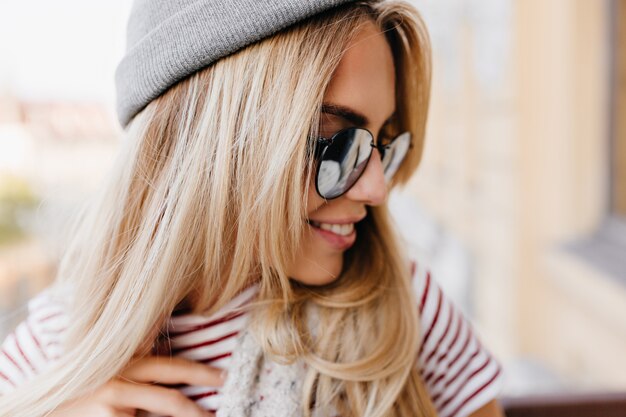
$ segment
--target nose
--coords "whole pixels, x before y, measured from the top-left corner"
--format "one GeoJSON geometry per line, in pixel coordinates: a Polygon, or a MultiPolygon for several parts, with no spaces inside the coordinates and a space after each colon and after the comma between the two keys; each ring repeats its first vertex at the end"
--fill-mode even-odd
{"type": "Polygon", "coordinates": [[[364,172],[354,185],[348,191],[345,195],[348,199],[361,202],[369,205],[376,206],[384,203],[387,197],[387,184],[385,180],[381,158],[378,149],[374,148],[364,172]]]}

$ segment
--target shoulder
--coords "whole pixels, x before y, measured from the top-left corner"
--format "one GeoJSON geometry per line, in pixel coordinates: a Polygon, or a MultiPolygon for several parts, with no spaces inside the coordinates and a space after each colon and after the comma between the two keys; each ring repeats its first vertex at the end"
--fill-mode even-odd
{"type": "Polygon", "coordinates": [[[68,324],[68,301],[69,291],[58,288],[49,287],[30,299],[27,304],[27,316],[4,340],[0,348],[0,392],[8,391],[22,382],[29,379],[41,371],[60,356],[62,351],[62,340],[68,324]]]}
{"type": "Polygon", "coordinates": [[[496,397],[500,392],[503,378],[501,365],[497,360],[481,342],[471,323],[444,293],[438,284],[430,268],[423,262],[413,261],[412,274],[412,282],[417,304],[420,326],[421,344],[417,360],[424,383],[431,396],[433,403],[442,417],[465,417],[496,397]]]}
{"type": "MultiPolygon", "coordinates": [[[[232,356],[236,348],[239,335],[246,329],[249,316],[248,306],[257,295],[258,287],[254,285],[246,289],[217,311],[209,315],[179,313],[172,316],[168,322],[167,331],[167,343],[165,348],[157,352],[158,355],[178,356],[224,369],[229,371],[231,364],[232,356]]],[[[222,395],[221,388],[208,386],[204,387],[181,385],[178,390],[207,410],[214,412],[222,405],[222,395]]]]}

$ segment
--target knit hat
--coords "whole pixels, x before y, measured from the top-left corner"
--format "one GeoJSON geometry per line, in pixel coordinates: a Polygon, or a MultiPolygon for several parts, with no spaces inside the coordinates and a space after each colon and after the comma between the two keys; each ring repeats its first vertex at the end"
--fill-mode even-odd
{"type": "Polygon", "coordinates": [[[289,26],[326,10],[356,0],[135,0],[128,23],[126,52],[115,73],[118,118],[122,126],[126,127],[132,118],[152,100],[160,95],[176,82],[222,58],[250,44],[272,35],[289,26]]]}

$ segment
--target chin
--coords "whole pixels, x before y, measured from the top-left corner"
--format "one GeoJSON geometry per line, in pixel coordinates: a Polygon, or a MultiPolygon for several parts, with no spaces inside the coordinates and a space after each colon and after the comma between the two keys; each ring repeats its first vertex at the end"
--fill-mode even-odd
{"type": "Polygon", "coordinates": [[[292,274],[288,275],[294,280],[305,285],[316,286],[320,286],[330,284],[337,280],[342,272],[343,262],[343,256],[339,256],[337,260],[330,260],[323,262],[309,263],[306,268],[300,268],[292,274]]]}

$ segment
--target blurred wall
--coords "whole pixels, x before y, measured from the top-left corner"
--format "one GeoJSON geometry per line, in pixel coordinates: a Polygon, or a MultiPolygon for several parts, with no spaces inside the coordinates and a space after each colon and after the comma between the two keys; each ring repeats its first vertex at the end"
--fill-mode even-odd
{"type": "Polygon", "coordinates": [[[615,26],[623,16],[616,18],[619,2],[596,0],[527,0],[492,2],[442,0],[437,4],[425,2],[424,11],[431,28],[438,20],[449,23],[445,28],[454,36],[442,39],[433,31],[435,62],[433,98],[427,142],[422,166],[411,183],[411,191],[430,220],[459,240],[472,259],[469,270],[470,308],[484,339],[505,362],[509,371],[509,392],[592,388],[626,390],[626,238],[623,214],[611,206],[612,197],[622,189],[613,188],[614,145],[613,126],[614,52],[624,45],[614,39],[615,26]],[[441,10],[456,11],[454,19],[441,10]],[[454,77],[445,75],[458,70],[454,77]]]}

